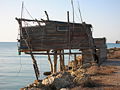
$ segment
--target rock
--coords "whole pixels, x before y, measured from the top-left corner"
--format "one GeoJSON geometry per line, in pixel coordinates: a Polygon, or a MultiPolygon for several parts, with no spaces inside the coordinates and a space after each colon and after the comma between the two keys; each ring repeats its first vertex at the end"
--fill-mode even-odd
{"type": "Polygon", "coordinates": [[[90,68],[91,66],[91,64],[90,63],[86,63],[84,64],[79,68],[87,69],[85,68],[90,68]]]}
{"type": "Polygon", "coordinates": [[[33,86],[36,87],[38,85],[34,83],[33,86]]]}
{"type": "Polygon", "coordinates": [[[24,88],[20,88],[20,90],[27,90],[24,88]]]}
{"type": "Polygon", "coordinates": [[[48,78],[45,78],[42,82],[42,84],[47,85],[48,85],[52,84],[55,78],[56,77],[52,77],[52,76],[48,78]]]}
{"type": "Polygon", "coordinates": [[[82,85],[80,86],[84,85],[89,81],[90,81],[89,75],[86,74],[88,73],[86,73],[89,66],[90,68],[91,64],[89,63],[85,63],[87,64],[84,64],[81,68],[73,70],[73,69],[71,70],[60,72],[55,73],[50,75],[41,81],[39,80],[35,80],[33,84],[30,84],[27,88],[26,86],[27,90],[29,90],[30,87],[30,90],[37,90],[37,89],[31,89],[34,88],[38,88],[38,89],[39,90],[40,87],[40,90],[70,90],[67,88],[71,88],[76,86],[77,85],[82,85]]]}
{"type": "Polygon", "coordinates": [[[72,71],[71,74],[73,76],[79,76],[86,72],[86,69],[77,69],[76,71],[72,71]]]}
{"type": "Polygon", "coordinates": [[[68,87],[73,84],[73,78],[69,72],[62,72],[55,74],[51,75],[47,78],[45,78],[42,82],[42,84],[49,86],[58,90],[62,88],[68,87]]]}
{"type": "Polygon", "coordinates": [[[43,81],[41,80],[34,80],[35,85],[36,84],[39,84],[43,81]]]}
{"type": "Polygon", "coordinates": [[[56,87],[57,90],[61,89],[59,88],[64,88],[70,86],[71,84],[71,82],[66,80],[63,78],[59,78],[55,79],[55,80],[52,85],[52,86],[56,87]]]}
{"type": "Polygon", "coordinates": [[[47,76],[51,74],[51,72],[45,72],[42,74],[47,76]]]}
{"type": "Polygon", "coordinates": [[[59,90],[71,90],[68,88],[62,88],[59,90]]]}
{"type": "Polygon", "coordinates": [[[81,85],[89,81],[90,79],[89,75],[85,74],[80,75],[82,76],[78,76],[74,78],[74,82],[77,84],[81,85]]]}
{"type": "Polygon", "coordinates": [[[99,69],[98,65],[94,65],[89,68],[87,68],[87,72],[85,73],[92,75],[96,75],[98,73],[98,69],[99,69]]]}

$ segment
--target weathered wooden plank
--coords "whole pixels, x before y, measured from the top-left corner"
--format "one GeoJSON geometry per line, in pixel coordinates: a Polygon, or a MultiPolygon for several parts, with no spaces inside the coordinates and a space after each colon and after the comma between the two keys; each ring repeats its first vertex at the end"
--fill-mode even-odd
{"type": "MultiPolygon", "coordinates": [[[[53,41],[43,42],[45,41],[41,42],[43,41],[39,42],[41,41],[37,42],[33,41],[29,43],[33,46],[35,45],[36,46],[42,45],[40,44],[44,45],[69,45],[69,42],[67,41],[63,42],[65,41],[53,41]]],[[[75,41],[71,41],[70,45],[72,46],[76,46],[77,44],[82,45],[86,45],[87,44],[88,45],[89,44],[88,41],[84,42],[86,41],[77,42],[74,40],[75,41]],[[82,43],[81,44],[81,42],[82,42],[82,43]]],[[[20,45],[26,45],[26,43],[24,42],[20,45]]],[[[51,46],[51,47],[52,47],[53,46],[51,46]]]]}
{"type": "MultiPolygon", "coordinates": [[[[42,51],[48,51],[52,49],[50,48],[46,48],[34,47],[34,49],[32,49],[33,53],[35,51],[39,52],[42,51]]],[[[75,48],[70,48],[72,49],[81,49],[79,50],[88,49],[92,49],[94,48],[90,46],[84,47],[86,46],[82,46],[82,47],[77,48],[79,47],[75,48]]],[[[29,52],[31,50],[26,49],[21,49],[18,51],[23,52],[29,52]]],[[[64,48],[66,47],[62,48],[61,46],[61,48],[57,48],[54,50],[58,50],[69,49],[69,48],[64,48]]]]}
{"type": "MultiPolygon", "coordinates": [[[[78,54],[82,54],[91,55],[91,53],[87,52],[89,53],[85,52],[87,53],[77,52],[75,53],[56,53],[56,55],[65,55],[74,54],[72,55],[78,54]]],[[[32,53],[32,54],[37,55],[48,55],[48,53],[44,53],[40,52],[42,53],[38,52],[40,53],[32,53]]],[[[49,55],[55,55],[55,53],[49,53],[49,55]]],[[[30,54],[29,52],[26,52],[26,54],[30,54]]]]}

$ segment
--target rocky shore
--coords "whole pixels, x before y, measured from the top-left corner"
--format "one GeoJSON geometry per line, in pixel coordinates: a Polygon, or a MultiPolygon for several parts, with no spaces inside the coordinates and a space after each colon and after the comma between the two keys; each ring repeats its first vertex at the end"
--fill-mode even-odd
{"type": "Polygon", "coordinates": [[[116,80],[116,82],[115,83],[114,75],[115,72],[120,72],[119,68],[120,70],[120,48],[110,48],[112,49],[108,49],[108,53],[107,54],[108,60],[104,62],[101,66],[99,66],[95,63],[88,63],[84,64],[78,68],[73,69],[65,71],[55,73],[48,76],[45,79],[37,81],[36,79],[34,82],[34,83],[29,85],[25,87],[20,89],[21,90],[81,90],[79,89],[86,90],[110,90],[119,90],[120,88],[120,82],[116,80]],[[114,62],[116,60],[116,57],[118,61],[114,62]],[[113,62],[111,62],[111,58],[112,60],[113,62]],[[111,83],[110,84],[110,85],[107,84],[111,83]],[[111,78],[110,76],[111,74],[111,78]]]}
{"type": "MultiPolygon", "coordinates": [[[[50,75],[44,79],[40,81],[34,80],[36,81],[32,84],[31,84],[24,88],[21,88],[21,90],[61,90],[59,89],[63,90],[63,88],[73,88],[79,86],[83,86],[83,87],[88,85],[91,84],[89,85],[93,84],[90,82],[92,82],[90,76],[88,72],[88,67],[92,66],[89,64],[84,64],[83,66],[75,70],[71,69],[73,70],[71,70],[60,72],[55,73],[50,75]]],[[[94,64],[93,66],[95,66],[94,64]]]]}

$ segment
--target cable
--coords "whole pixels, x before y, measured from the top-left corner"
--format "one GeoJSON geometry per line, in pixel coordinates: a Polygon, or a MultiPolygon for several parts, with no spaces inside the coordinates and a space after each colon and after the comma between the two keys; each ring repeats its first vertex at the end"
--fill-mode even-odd
{"type": "Polygon", "coordinates": [[[32,19],[34,20],[34,19],[28,10],[24,7],[27,12],[32,19]]]}
{"type": "Polygon", "coordinates": [[[22,2],[22,6],[21,13],[21,19],[23,16],[24,9],[25,9],[29,16],[34,20],[34,19],[30,13],[27,9],[24,4],[24,2],[22,2]]]}
{"type": "Polygon", "coordinates": [[[21,54],[20,57],[20,63],[19,61],[20,67],[16,75],[16,77],[18,77],[22,69],[22,65],[21,58],[21,54]]]}

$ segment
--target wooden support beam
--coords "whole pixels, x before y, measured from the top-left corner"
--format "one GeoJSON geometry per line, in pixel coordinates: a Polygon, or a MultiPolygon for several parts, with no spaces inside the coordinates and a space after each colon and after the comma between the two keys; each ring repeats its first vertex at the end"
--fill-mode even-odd
{"type": "Polygon", "coordinates": [[[35,59],[34,55],[32,53],[30,54],[33,61],[33,66],[35,73],[37,81],[38,79],[39,81],[38,77],[39,79],[39,73],[40,75],[39,70],[37,65],[37,61],[35,59]]]}
{"type": "Polygon", "coordinates": [[[62,50],[62,55],[63,53],[62,58],[62,64],[63,72],[65,70],[65,66],[64,59],[64,50],[62,50]]]}
{"type": "Polygon", "coordinates": [[[54,64],[53,69],[53,73],[56,73],[57,71],[57,53],[56,55],[57,51],[54,51],[54,64]]]}
{"type": "MultiPolygon", "coordinates": [[[[84,53],[79,52],[77,53],[49,53],[49,55],[53,55],[55,54],[58,55],[63,55],[76,54],[82,54],[84,53]]],[[[48,55],[47,53],[32,53],[35,55],[48,55]]],[[[27,54],[31,54],[28,52],[24,53],[27,54]]],[[[89,54],[90,53],[86,53],[84,54],[89,54]]]]}
{"type": "Polygon", "coordinates": [[[53,66],[49,53],[49,51],[47,51],[48,55],[48,63],[49,61],[51,73],[53,73],[53,66]]]}
{"type": "MultiPolygon", "coordinates": [[[[60,66],[60,71],[63,71],[63,59],[62,55],[59,55],[60,61],[60,62],[59,66],[60,64],[59,68],[60,66]]],[[[61,53],[61,50],[59,50],[59,53],[61,53]]]]}
{"type": "Polygon", "coordinates": [[[47,15],[47,19],[49,22],[49,17],[47,11],[45,11],[46,17],[47,15]]]}
{"type": "Polygon", "coordinates": [[[76,54],[74,54],[75,66],[74,68],[76,69],[77,67],[78,61],[77,63],[76,54]]]}

